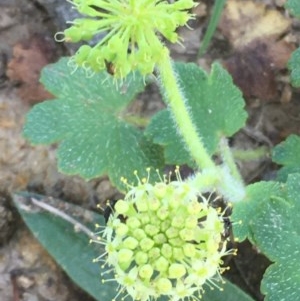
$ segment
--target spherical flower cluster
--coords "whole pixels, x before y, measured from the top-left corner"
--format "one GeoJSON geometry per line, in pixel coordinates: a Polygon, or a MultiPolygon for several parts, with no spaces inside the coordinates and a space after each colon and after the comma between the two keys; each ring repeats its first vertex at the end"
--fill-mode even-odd
{"type": "Polygon", "coordinates": [[[223,256],[233,252],[233,250],[226,251],[226,241],[223,236],[224,232],[224,224],[222,215],[219,209],[214,208],[211,204],[186,182],[178,180],[167,183],[163,182],[152,185],[146,181],[131,189],[123,200],[119,200],[115,205],[114,211],[109,218],[105,232],[107,258],[105,263],[113,267],[116,281],[121,285],[120,291],[126,290],[128,295],[134,300],[154,300],[162,295],[166,295],[173,301],[180,300],[195,294],[201,295],[205,283],[212,284],[221,279],[220,274],[226,269],[221,267],[223,256]]]}
{"type": "Polygon", "coordinates": [[[68,42],[90,41],[94,36],[101,34],[105,34],[98,44],[93,47],[86,45],[81,46],[74,57],[76,63],[97,72],[105,69],[109,63],[112,71],[116,77],[125,77],[130,71],[138,69],[144,75],[152,73],[155,65],[159,60],[163,52],[167,50],[161,40],[161,36],[174,43],[180,39],[175,31],[177,27],[185,25],[192,15],[186,11],[195,5],[193,0],[179,0],[172,3],[160,0],[71,0],[75,8],[87,17],[76,19],[72,22],[72,26],[64,31],[64,40],[68,42]]]}

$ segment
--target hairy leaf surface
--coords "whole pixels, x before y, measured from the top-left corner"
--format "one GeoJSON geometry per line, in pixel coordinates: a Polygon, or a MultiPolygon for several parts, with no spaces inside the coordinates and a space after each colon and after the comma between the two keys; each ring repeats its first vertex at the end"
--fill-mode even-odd
{"type": "Polygon", "coordinates": [[[144,84],[142,76],[136,73],[129,76],[122,82],[117,82],[106,72],[96,74],[88,79],[86,72],[83,68],[78,68],[75,73],[68,64],[69,58],[64,58],[55,64],[47,66],[43,71],[41,81],[50,92],[55,95],[56,99],[43,102],[37,105],[28,113],[23,135],[34,144],[45,144],[58,143],[57,157],[59,169],[63,172],[69,174],[78,174],[88,180],[108,173],[111,180],[120,190],[124,189],[120,181],[120,177],[125,177],[131,182],[135,182],[134,169],[142,178],[146,173],[146,167],[159,168],[162,163],[160,147],[153,145],[150,141],[146,140],[141,130],[125,121],[128,114],[127,107],[134,99],[136,95],[144,89],[144,84]]]}
{"type": "MultiPolygon", "coordinates": [[[[229,74],[218,64],[213,64],[211,74],[207,73],[194,64],[189,64],[177,63],[175,67],[179,84],[185,97],[189,112],[196,127],[203,139],[203,142],[209,154],[213,154],[217,151],[219,139],[223,136],[230,137],[244,125],[247,115],[244,109],[244,101],[241,93],[239,89],[235,87],[229,74]]],[[[171,113],[168,109],[156,113],[146,130],[146,135],[150,136],[154,142],[165,147],[165,157],[168,164],[182,164],[186,163],[192,166],[193,162],[178,132],[171,113]]]]}
{"type": "Polygon", "coordinates": [[[300,137],[296,135],[290,135],[285,141],[279,144],[273,149],[272,154],[272,158],[274,162],[283,166],[278,172],[277,179],[284,182],[287,180],[288,175],[292,173],[296,173],[300,172],[300,137]]]}

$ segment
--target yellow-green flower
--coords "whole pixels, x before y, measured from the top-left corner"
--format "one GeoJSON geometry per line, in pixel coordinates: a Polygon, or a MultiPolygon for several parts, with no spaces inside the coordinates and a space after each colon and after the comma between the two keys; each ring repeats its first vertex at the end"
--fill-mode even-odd
{"type": "Polygon", "coordinates": [[[107,255],[106,264],[113,268],[116,281],[120,284],[120,292],[126,290],[133,300],[140,300],[145,301],[154,300],[163,295],[167,296],[173,301],[182,300],[190,297],[197,293],[200,298],[204,283],[210,285],[221,279],[220,274],[226,269],[221,267],[223,255],[232,254],[233,250],[226,251],[226,240],[224,240],[224,224],[221,210],[213,207],[210,202],[206,199],[188,182],[182,182],[179,177],[178,181],[156,183],[154,186],[146,181],[140,181],[139,185],[131,188],[123,200],[119,200],[115,205],[114,212],[109,218],[104,235],[106,242],[106,249],[107,255]]]}
{"type": "Polygon", "coordinates": [[[144,75],[152,73],[156,64],[161,58],[163,52],[168,51],[162,40],[163,37],[173,43],[179,42],[179,37],[175,31],[177,27],[185,25],[192,15],[187,10],[191,8],[196,4],[191,0],[179,0],[173,3],[159,0],[73,0],[71,1],[77,10],[86,17],[74,20],[71,27],[64,31],[65,41],[70,42],[75,42],[91,40],[95,36],[101,34],[105,36],[93,47],[86,45],[81,46],[74,57],[76,63],[97,72],[109,67],[111,72],[117,77],[124,78],[131,70],[138,70],[144,75]]]}

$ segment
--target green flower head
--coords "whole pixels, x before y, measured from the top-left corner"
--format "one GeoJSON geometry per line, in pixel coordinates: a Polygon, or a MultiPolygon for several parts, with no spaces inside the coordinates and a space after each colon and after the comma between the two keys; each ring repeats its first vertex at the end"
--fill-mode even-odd
{"type": "Polygon", "coordinates": [[[142,180],[136,187],[131,187],[124,200],[119,200],[115,205],[114,211],[108,220],[104,235],[106,242],[106,252],[107,258],[105,263],[113,268],[116,281],[120,284],[120,292],[126,291],[133,300],[154,300],[163,295],[167,296],[173,301],[181,300],[191,297],[196,293],[201,297],[203,284],[214,285],[221,279],[220,274],[226,269],[219,266],[223,263],[221,258],[225,255],[234,253],[233,250],[226,251],[226,241],[224,237],[224,224],[221,210],[215,208],[194,188],[189,183],[179,180],[169,182],[163,181],[154,185],[142,180]]]}
{"type": "Polygon", "coordinates": [[[179,0],[173,3],[169,3],[161,0],[72,0],[71,2],[78,11],[87,17],[72,20],[72,26],[64,31],[64,40],[68,42],[90,41],[94,36],[101,34],[105,36],[93,47],[86,45],[81,46],[74,57],[76,63],[92,70],[96,72],[105,69],[109,66],[111,71],[116,77],[123,78],[133,70],[138,70],[144,75],[152,73],[156,64],[161,58],[163,53],[168,51],[162,41],[162,37],[173,43],[179,42],[179,37],[175,31],[177,27],[185,25],[192,16],[187,10],[191,8],[196,4],[191,0],[179,0]]]}

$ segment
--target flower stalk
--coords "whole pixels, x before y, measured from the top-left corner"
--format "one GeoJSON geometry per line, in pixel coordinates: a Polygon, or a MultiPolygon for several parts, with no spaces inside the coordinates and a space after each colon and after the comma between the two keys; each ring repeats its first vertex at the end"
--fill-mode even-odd
{"type": "Polygon", "coordinates": [[[197,164],[201,169],[211,169],[215,168],[215,164],[207,152],[201,139],[201,137],[197,131],[195,126],[193,123],[186,104],[183,94],[180,90],[172,64],[171,58],[170,57],[169,52],[166,48],[161,56],[161,60],[158,62],[157,67],[160,77],[160,82],[161,88],[165,93],[166,99],[169,107],[174,117],[175,121],[182,136],[186,145],[197,164]]]}

